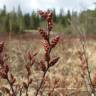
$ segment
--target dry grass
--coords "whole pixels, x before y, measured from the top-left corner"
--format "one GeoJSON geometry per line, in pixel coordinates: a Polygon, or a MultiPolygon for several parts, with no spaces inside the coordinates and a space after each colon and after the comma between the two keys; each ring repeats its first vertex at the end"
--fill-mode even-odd
{"type": "MultiPolygon", "coordinates": [[[[50,79],[50,83],[52,83],[51,81],[55,78],[59,79],[60,81],[60,85],[57,91],[56,89],[57,94],[60,89],[62,93],[62,87],[65,94],[66,92],[69,93],[65,90],[70,89],[83,90],[87,90],[85,88],[84,82],[82,83],[83,80],[81,76],[81,71],[79,66],[80,62],[77,54],[78,50],[82,49],[78,38],[65,38],[62,36],[59,44],[55,49],[52,56],[57,56],[57,55],[61,57],[58,63],[58,64],[55,65],[54,68],[51,68],[48,73],[48,78],[50,79]],[[80,84],[81,81],[81,86],[80,84]]],[[[44,51],[41,44],[42,43],[40,38],[36,37],[35,39],[23,40],[25,39],[13,39],[9,41],[6,41],[5,46],[5,50],[9,57],[8,61],[7,62],[9,63],[12,70],[14,74],[18,77],[18,81],[20,82],[21,80],[25,78],[26,74],[23,72],[25,71],[24,66],[26,63],[26,53],[30,48],[33,52],[33,49],[35,52],[39,52],[38,56],[36,57],[38,58],[37,63],[39,59],[43,58],[43,51],[44,51]]],[[[87,49],[86,49],[88,54],[90,67],[93,73],[95,73],[94,72],[96,68],[96,44],[95,40],[91,39],[88,39],[87,42],[87,49]]],[[[37,83],[39,78],[40,80],[41,76],[39,71],[38,73],[38,68],[35,66],[34,65],[35,70],[32,70],[32,76],[33,78],[38,77],[37,81],[37,83]]],[[[36,79],[33,79],[34,83],[33,86],[37,85],[36,84],[36,79]]],[[[1,84],[2,86],[2,82],[1,80],[1,84]]]]}

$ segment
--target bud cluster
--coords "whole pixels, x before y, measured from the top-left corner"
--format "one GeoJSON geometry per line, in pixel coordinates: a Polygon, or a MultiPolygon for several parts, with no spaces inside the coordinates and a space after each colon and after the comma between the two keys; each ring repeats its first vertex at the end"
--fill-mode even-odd
{"type": "MultiPolygon", "coordinates": [[[[6,93],[10,95],[11,96],[16,96],[15,93],[14,88],[14,84],[16,81],[16,79],[12,73],[10,73],[10,69],[8,64],[5,63],[4,58],[3,49],[4,51],[4,42],[0,42],[0,76],[3,80],[4,79],[9,83],[11,90],[7,89],[9,88],[3,87],[4,90],[5,88],[6,93]]],[[[1,87],[1,89],[2,89],[2,88],[1,87]]]]}
{"type": "Polygon", "coordinates": [[[96,74],[95,72],[92,79],[92,83],[95,88],[96,86],[96,74]]]}
{"type": "MultiPolygon", "coordinates": [[[[38,53],[34,53],[34,54],[30,51],[28,51],[27,56],[27,61],[28,61],[26,65],[25,64],[26,74],[26,78],[21,84],[17,82],[17,80],[13,74],[13,73],[10,72],[10,68],[8,64],[6,64],[5,59],[3,52],[4,48],[4,42],[0,42],[0,78],[6,80],[8,83],[10,87],[11,88],[4,87],[0,88],[1,91],[2,89],[2,91],[7,93],[8,95],[9,96],[23,96],[23,93],[27,94],[24,96],[29,96],[28,91],[29,88],[33,81],[33,78],[30,76],[32,76],[32,72],[31,68],[34,64],[36,60],[35,59],[35,58],[37,54],[38,53]]],[[[43,85],[45,80],[46,74],[48,72],[49,68],[50,68],[56,64],[58,62],[59,58],[60,57],[53,58],[52,59],[50,55],[52,50],[55,47],[59,41],[59,38],[61,37],[57,36],[55,37],[50,40],[50,31],[51,31],[53,27],[52,12],[49,10],[45,12],[40,10],[39,13],[42,18],[47,22],[47,29],[45,30],[46,29],[41,29],[40,27],[39,32],[44,40],[43,44],[44,50],[44,58],[39,61],[38,65],[40,69],[43,73],[43,78],[42,76],[41,81],[39,85],[39,86],[36,87],[36,92],[35,96],[38,96],[40,91],[41,91],[43,85]]],[[[57,86],[59,81],[57,80],[53,82],[55,86],[57,86]]],[[[53,89],[52,93],[54,91],[53,89]]]]}
{"type": "Polygon", "coordinates": [[[46,12],[44,12],[40,10],[39,12],[38,10],[38,12],[43,19],[47,21],[48,27],[48,31],[51,31],[53,27],[52,12],[49,10],[46,12]]]}
{"type": "Polygon", "coordinates": [[[28,62],[25,66],[25,67],[27,71],[27,80],[25,81],[23,81],[23,87],[25,88],[26,92],[26,96],[28,96],[28,89],[33,80],[32,81],[31,74],[31,68],[32,66],[35,62],[35,55],[36,57],[37,53],[32,54],[31,50],[30,52],[29,50],[27,54],[28,62]]]}
{"type": "Polygon", "coordinates": [[[86,63],[86,59],[84,55],[84,52],[78,51],[79,58],[81,62],[80,66],[83,71],[83,72],[87,69],[88,65],[86,63]]]}
{"type": "Polygon", "coordinates": [[[56,64],[59,59],[59,57],[56,58],[51,60],[50,55],[52,48],[54,48],[57,44],[59,41],[60,37],[58,36],[54,37],[51,41],[50,38],[50,31],[52,30],[53,26],[52,16],[52,12],[49,10],[45,12],[46,11],[41,11],[40,9],[39,13],[42,18],[46,20],[44,21],[47,21],[48,26],[48,30],[46,32],[45,30],[40,28],[39,31],[39,32],[43,38],[44,40],[43,44],[45,52],[44,58],[46,63],[44,63],[44,61],[42,59],[40,62],[40,63],[43,67],[44,65],[43,70],[44,71],[45,69],[45,72],[48,68],[49,67],[50,67],[56,64]],[[47,62],[47,69],[45,65],[47,62]],[[43,61],[42,63],[41,61],[43,61]]]}
{"type": "Polygon", "coordinates": [[[41,35],[42,36],[44,40],[43,45],[45,53],[44,54],[44,59],[40,60],[39,65],[42,72],[43,70],[43,77],[39,87],[38,88],[36,94],[36,96],[38,96],[38,94],[45,80],[45,76],[50,67],[54,66],[58,61],[59,59],[59,57],[58,57],[54,59],[51,58],[50,53],[51,55],[51,50],[56,46],[59,41],[59,36],[54,37],[51,41],[50,38],[50,31],[51,31],[53,27],[52,12],[49,10],[45,12],[46,11],[41,11],[41,10],[38,12],[41,17],[46,21],[48,26],[47,25],[47,29],[45,32],[45,30],[40,28],[39,30],[38,30],[41,35]]]}
{"type": "Polygon", "coordinates": [[[7,79],[8,77],[9,68],[8,64],[5,64],[4,59],[3,52],[4,46],[4,42],[0,42],[0,77],[4,79],[7,79]]]}
{"type": "Polygon", "coordinates": [[[39,31],[42,37],[46,40],[48,40],[48,32],[43,29],[39,28],[39,31]]]}
{"type": "Polygon", "coordinates": [[[51,44],[50,44],[52,48],[56,46],[60,38],[61,37],[57,36],[55,37],[51,40],[51,44]]]}
{"type": "MultiPolygon", "coordinates": [[[[86,81],[86,77],[88,77],[87,80],[87,81],[89,84],[88,88],[89,86],[90,88],[90,90],[93,95],[94,93],[94,96],[96,95],[95,93],[96,81],[96,72],[93,77],[92,79],[91,76],[91,71],[89,65],[88,58],[86,52],[85,45],[84,45],[81,43],[82,44],[83,52],[82,51],[78,51],[79,57],[79,58],[81,62],[80,66],[82,70],[81,76],[84,80],[85,79],[84,83],[85,81],[85,84],[87,84],[86,81]]],[[[82,85],[82,80],[81,83],[82,85]]],[[[79,84],[80,86],[80,83],[79,84]]],[[[88,85],[86,85],[86,86],[87,86],[88,85]]]]}
{"type": "Polygon", "coordinates": [[[32,54],[30,50],[27,55],[29,61],[26,65],[25,67],[27,71],[27,77],[29,78],[31,74],[31,68],[32,66],[35,62],[35,55],[36,57],[37,53],[32,54]]]}
{"type": "Polygon", "coordinates": [[[45,63],[44,60],[41,60],[39,66],[42,71],[45,72],[47,68],[45,63]]]}

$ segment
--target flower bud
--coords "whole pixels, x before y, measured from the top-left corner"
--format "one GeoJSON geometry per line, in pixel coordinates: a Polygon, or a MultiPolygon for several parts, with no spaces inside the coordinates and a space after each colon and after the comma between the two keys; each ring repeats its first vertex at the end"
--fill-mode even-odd
{"type": "Polygon", "coordinates": [[[52,21],[48,21],[48,30],[51,31],[53,27],[53,22],[52,21]]]}
{"type": "Polygon", "coordinates": [[[28,53],[28,59],[31,61],[33,57],[30,51],[28,53]]]}
{"type": "Polygon", "coordinates": [[[35,59],[32,59],[30,63],[30,67],[31,66],[35,63],[35,59]]]}
{"type": "Polygon", "coordinates": [[[93,86],[95,86],[96,88],[96,72],[93,76],[92,82],[93,86]]]}
{"type": "Polygon", "coordinates": [[[49,66],[54,66],[58,61],[60,57],[58,57],[54,59],[50,62],[49,66]]]}
{"type": "Polygon", "coordinates": [[[0,73],[0,77],[4,79],[7,79],[8,77],[8,76],[4,70],[1,70],[0,73]]]}
{"type": "Polygon", "coordinates": [[[6,87],[1,87],[1,89],[5,94],[5,92],[9,94],[10,94],[10,89],[6,87]]]}
{"type": "Polygon", "coordinates": [[[43,60],[41,60],[40,63],[40,68],[44,73],[46,70],[46,66],[43,60]]]}
{"type": "Polygon", "coordinates": [[[3,66],[4,64],[3,56],[1,54],[0,59],[0,65],[3,66]]]}
{"type": "Polygon", "coordinates": [[[13,75],[12,73],[10,76],[11,80],[10,81],[12,85],[16,82],[16,79],[13,75]]]}
{"type": "Polygon", "coordinates": [[[27,83],[25,82],[23,82],[23,85],[26,90],[28,87],[27,83]]]}
{"type": "Polygon", "coordinates": [[[4,46],[4,42],[2,40],[0,43],[0,54],[3,50],[4,46]]]}
{"type": "Polygon", "coordinates": [[[48,52],[50,48],[50,47],[49,43],[45,40],[43,43],[44,48],[46,53],[48,53],[48,52]]]}
{"type": "Polygon", "coordinates": [[[58,42],[60,38],[61,37],[57,36],[51,40],[51,48],[55,47],[58,42]]]}
{"type": "Polygon", "coordinates": [[[50,55],[47,53],[45,53],[45,61],[48,61],[49,63],[50,59],[50,55]]]}
{"type": "Polygon", "coordinates": [[[32,78],[30,78],[28,84],[31,84],[32,82],[32,78]]]}
{"type": "Polygon", "coordinates": [[[48,40],[48,32],[44,31],[46,30],[40,29],[39,30],[39,31],[42,37],[46,40],[48,40]]]}
{"type": "Polygon", "coordinates": [[[5,72],[8,73],[9,71],[9,66],[7,64],[3,67],[5,68],[5,72]]]}

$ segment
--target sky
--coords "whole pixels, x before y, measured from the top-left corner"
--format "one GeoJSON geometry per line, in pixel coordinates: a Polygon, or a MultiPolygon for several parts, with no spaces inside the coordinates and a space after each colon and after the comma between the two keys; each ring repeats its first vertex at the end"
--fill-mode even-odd
{"type": "Polygon", "coordinates": [[[43,10],[51,8],[55,8],[58,13],[61,8],[63,8],[66,12],[68,9],[72,11],[72,10],[77,11],[81,11],[87,9],[87,8],[92,9],[96,6],[96,4],[94,4],[96,1],[96,0],[0,0],[0,9],[2,9],[5,4],[8,11],[12,11],[14,7],[16,11],[18,7],[18,5],[20,5],[22,10],[24,13],[29,12],[30,13],[34,8],[35,10],[42,9],[43,10]]]}

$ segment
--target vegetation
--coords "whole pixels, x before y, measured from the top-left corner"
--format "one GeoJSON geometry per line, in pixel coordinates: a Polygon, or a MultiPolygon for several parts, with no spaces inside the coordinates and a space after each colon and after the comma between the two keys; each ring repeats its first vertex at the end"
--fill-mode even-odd
{"type": "MultiPolygon", "coordinates": [[[[15,80],[19,77],[15,77],[13,73],[11,73],[11,70],[9,66],[5,61],[4,58],[7,59],[3,56],[5,56],[3,52],[4,52],[4,42],[0,42],[0,75],[1,79],[2,79],[6,80],[10,87],[10,88],[5,87],[1,87],[1,89],[3,93],[4,96],[4,93],[7,93],[7,95],[12,96],[20,96],[24,95],[24,94],[25,92],[25,95],[25,96],[29,96],[29,91],[28,93],[31,83],[32,85],[33,78],[30,76],[32,75],[31,68],[36,62],[36,57],[37,53],[34,53],[34,54],[30,51],[28,51],[27,55],[27,59],[28,61],[26,65],[25,64],[26,74],[26,79],[24,81],[20,81],[23,82],[16,85],[15,84],[19,81],[15,80]],[[22,91],[26,91],[24,92],[22,91]]],[[[43,74],[39,85],[38,83],[36,88],[32,87],[34,88],[36,92],[35,91],[34,96],[37,96],[42,93],[42,94],[43,96],[43,92],[42,88],[43,88],[45,81],[46,83],[45,78],[50,68],[54,66],[58,61],[60,57],[56,57],[52,58],[51,56],[51,52],[57,44],[59,40],[59,38],[61,37],[57,36],[50,40],[50,33],[53,27],[52,14],[52,12],[50,11],[45,12],[41,11],[39,11],[39,13],[43,19],[47,22],[48,26],[47,25],[47,30],[43,29],[39,29],[39,31],[41,35],[44,40],[44,44],[43,44],[45,52],[44,53],[44,58],[43,58],[39,61],[37,67],[38,65],[39,70],[42,71],[42,75],[43,74]],[[42,92],[41,91],[42,89],[42,92]]],[[[52,96],[51,95],[54,90],[48,92],[48,96],[52,96]]],[[[54,86],[56,85],[57,81],[55,81],[54,86]]],[[[32,88],[31,89],[32,91],[32,88]]]]}
{"type": "MultiPolygon", "coordinates": [[[[46,26],[46,24],[43,19],[39,16],[36,14],[38,13],[33,10],[31,14],[27,13],[24,14],[21,9],[19,5],[18,8],[17,13],[14,8],[13,11],[9,12],[6,11],[6,6],[4,6],[3,9],[0,10],[0,32],[15,33],[21,33],[26,31],[24,30],[36,30],[39,26],[43,26],[43,28],[45,24],[46,26]]],[[[76,19],[79,21],[79,26],[81,26],[86,29],[86,34],[91,34],[91,35],[96,33],[96,30],[92,30],[96,27],[95,20],[96,22],[96,9],[92,10],[89,10],[83,11],[79,13],[72,11],[74,12],[70,12],[70,10],[69,10],[66,12],[65,13],[63,9],[60,9],[60,12],[57,14],[55,9],[52,10],[53,14],[53,20],[56,27],[53,28],[53,31],[60,32],[65,32],[65,34],[75,34],[71,32],[69,32],[73,29],[69,26],[71,26],[71,23],[74,17],[76,19]]]]}
{"type": "MultiPolygon", "coordinates": [[[[27,29],[32,30],[34,29],[35,30],[41,25],[43,25],[41,24],[45,22],[44,21],[41,17],[36,14],[38,13],[34,11],[33,10],[31,14],[27,13],[23,14],[21,9],[19,5],[18,7],[18,11],[16,13],[14,8],[12,12],[7,12],[6,10],[6,6],[3,6],[5,7],[1,10],[0,11],[0,28],[1,26],[0,32],[14,32],[12,33],[16,32],[17,33],[24,32],[24,30],[29,30],[27,29]]],[[[56,14],[56,13],[55,9],[52,10],[53,14],[53,19],[54,23],[56,23],[58,25],[67,26],[69,25],[69,21],[67,21],[71,18],[71,14],[69,10],[67,14],[65,14],[64,15],[63,10],[62,8],[59,14],[56,14]]]]}
{"type": "MultiPolygon", "coordinates": [[[[18,49],[17,53],[19,57],[20,63],[24,63],[25,64],[20,64],[18,70],[24,69],[22,74],[23,76],[15,74],[12,73],[14,73],[9,64],[8,60],[10,61],[8,56],[5,51],[6,49],[4,46],[5,42],[0,42],[0,73],[1,81],[3,78],[5,86],[2,85],[0,88],[2,94],[10,96],[24,96],[22,95],[29,96],[31,95],[36,96],[47,96],[58,96],[62,94],[64,96],[68,95],[69,96],[74,96],[74,95],[76,91],[76,96],[80,91],[82,89],[86,90],[88,92],[89,96],[96,96],[96,69],[90,67],[90,62],[89,54],[87,48],[89,48],[87,35],[92,35],[96,34],[96,30],[94,30],[96,26],[95,22],[96,18],[96,9],[83,11],[79,14],[75,13],[77,12],[73,12],[71,13],[68,9],[68,11],[65,15],[62,8],[59,14],[56,14],[56,13],[55,9],[54,9],[50,11],[49,10],[45,11],[38,11],[38,12],[40,16],[37,15],[37,12],[33,11],[32,14],[27,13],[23,14],[21,9],[19,5],[18,7],[18,11],[16,13],[14,8],[12,12],[7,12],[6,10],[6,6],[4,6],[0,13],[0,28],[1,26],[0,32],[3,33],[3,32],[11,34],[16,33],[20,34],[27,31],[32,32],[29,30],[38,30],[43,39],[43,46],[44,48],[41,47],[40,52],[41,50],[44,56],[44,57],[41,56],[37,59],[39,52],[31,52],[31,49],[28,45],[26,49],[27,53],[26,56],[23,56],[23,61],[20,57],[22,53],[24,55],[24,51],[20,54],[19,50],[18,49]],[[71,35],[79,36],[79,38],[70,38],[70,35],[66,40],[63,34],[61,33],[58,34],[63,36],[60,36],[62,37],[58,48],[57,46],[58,51],[54,49],[57,44],[58,43],[60,38],[59,36],[54,37],[54,35],[56,35],[59,33],[51,35],[52,30],[53,31],[58,32],[63,32],[64,34],[71,35]],[[59,70],[61,72],[63,76],[61,76],[57,79],[55,76],[50,79],[50,75],[51,71],[56,72],[55,69],[51,70],[51,68],[54,68],[56,63],[58,63],[58,60],[61,65],[59,66],[57,74],[59,74],[59,70]],[[68,89],[71,85],[71,89],[72,87],[71,83],[76,88],[75,92],[68,92],[68,89]],[[74,41],[77,46],[76,49],[75,48],[71,48],[74,41]],[[64,64],[66,60],[69,62],[69,66],[67,65],[65,66],[64,64]],[[37,27],[41,26],[46,28],[45,29],[39,28],[37,27]],[[63,56],[60,55],[62,54],[58,54],[61,50],[63,54],[63,56]],[[55,57],[54,53],[58,52],[56,57],[55,57]],[[71,78],[69,78],[68,75],[71,74],[71,78]],[[64,92],[59,92],[62,91],[61,89],[62,87],[64,92]],[[70,63],[74,63],[74,65],[70,65],[70,63]],[[53,21],[55,26],[53,28],[53,21]],[[59,61],[60,56],[61,57],[61,61],[59,61]],[[77,57],[79,60],[75,61],[77,57]],[[32,91],[30,95],[30,93],[31,89],[32,91]],[[79,65],[78,67],[78,63],[80,63],[79,65]],[[68,72],[70,69],[70,73],[68,72]],[[37,77],[37,73],[39,74],[37,77]],[[73,54],[74,49],[75,51],[73,54]],[[67,43],[68,45],[65,44],[67,43]],[[94,69],[95,71],[92,70],[94,69]],[[33,75],[35,74],[36,76],[33,75]],[[18,80],[19,77],[19,82],[18,80]],[[21,79],[23,78],[24,80],[21,79]],[[56,94],[58,93],[59,95],[56,94]]],[[[37,42],[38,41],[33,42],[38,45],[40,47],[37,42]]],[[[38,38],[40,39],[35,38],[39,41],[42,39],[38,38]]],[[[19,49],[22,44],[17,48],[19,49]]],[[[36,45],[36,48],[34,47],[35,50],[37,47],[36,45]]],[[[14,68],[15,70],[16,72],[16,68],[14,68]]],[[[24,40],[26,39],[25,37],[24,40]]],[[[14,61],[13,59],[12,62],[14,61]]]]}

